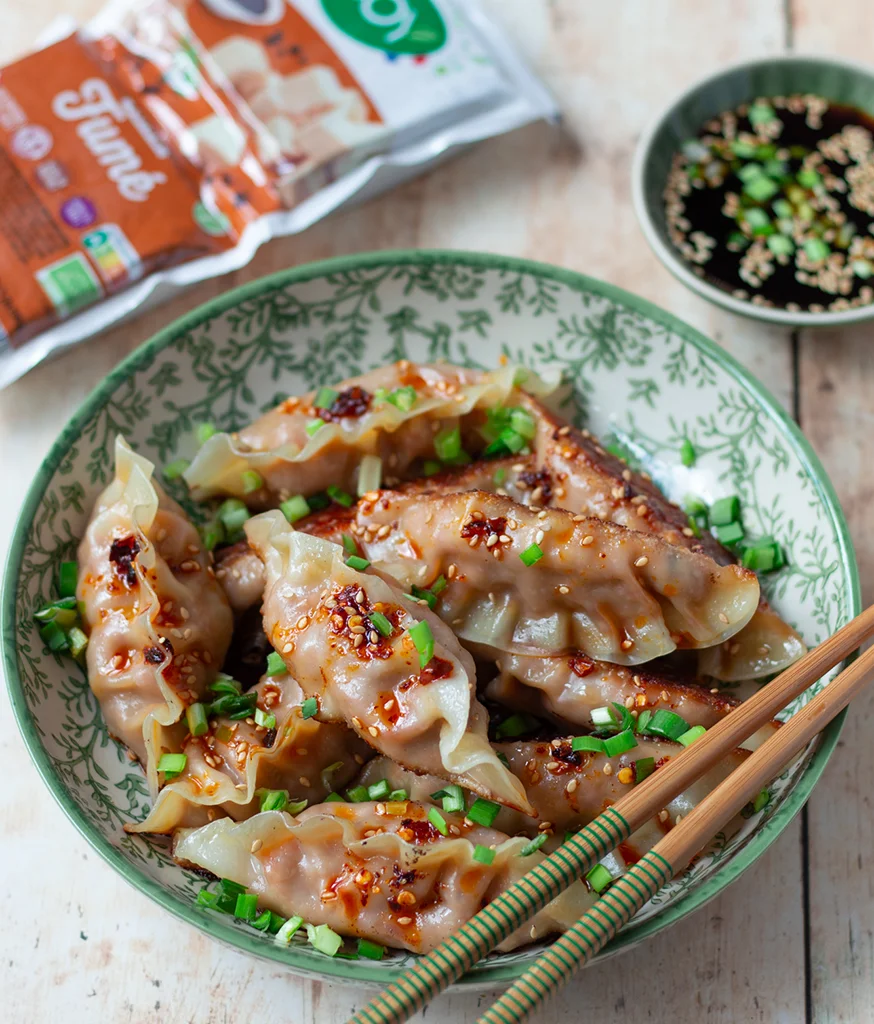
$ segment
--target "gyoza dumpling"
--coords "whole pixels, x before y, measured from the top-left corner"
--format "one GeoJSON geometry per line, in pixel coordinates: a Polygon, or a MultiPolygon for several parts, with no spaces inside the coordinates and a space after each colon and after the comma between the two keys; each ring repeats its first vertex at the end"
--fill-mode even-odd
{"type": "Polygon", "coordinates": [[[152,480],[153,464],[135,454],[120,436],[116,442],[115,479],[99,497],[78,553],[79,574],[77,593],[89,639],[86,658],[89,683],[97,698],[110,734],[122,741],[146,767],[153,796],[158,786],[155,758],[150,756],[160,729],[178,722],[187,706],[199,700],[220,669],[231,637],[233,617],[225,595],[217,582],[198,533],[179,506],[152,480]]]}
{"type": "MultiPolygon", "coordinates": [[[[519,856],[528,842],[489,828],[466,824],[461,816],[444,814],[448,834],[444,837],[427,818],[429,807],[409,801],[402,814],[380,814],[376,804],[325,804],[305,811],[295,819],[279,812],[265,812],[238,824],[226,818],[178,835],[173,854],[183,865],[193,865],[243,885],[259,896],[259,904],[285,916],[299,915],[312,924],[328,924],[335,932],[425,954],[454,933],[478,911],[544,858],[540,852],[519,856]],[[474,859],[475,845],[494,847],[495,855],[490,865],[474,859]]],[[[594,895],[578,880],[497,948],[507,950],[569,927],[592,905],[594,895]]]]}
{"type": "MultiPolygon", "coordinates": [[[[734,558],[708,531],[697,537],[689,525],[687,515],[664,496],[648,477],[631,471],[622,461],[609,453],[591,436],[568,425],[534,398],[524,395],[521,400],[538,424],[534,456],[542,481],[540,496],[544,505],[552,503],[575,513],[598,518],[659,536],[670,543],[703,553],[722,565],[733,563],[734,558]]],[[[743,631],[701,657],[701,673],[726,681],[738,681],[761,677],[782,670],[802,656],[806,648],[799,634],[779,617],[762,597],[759,608],[743,631]]]]}
{"type": "Polygon", "coordinates": [[[417,461],[436,458],[435,437],[460,427],[470,447],[485,447],[479,428],[486,420],[486,411],[506,404],[517,405],[523,393],[514,384],[521,371],[526,389],[543,395],[552,389],[531,372],[508,366],[488,373],[443,364],[430,366],[402,361],[341,383],[337,390],[325,388],[301,397],[292,397],[236,435],[216,434],[205,443],[184,476],[198,499],[221,493],[244,498],[251,508],[267,508],[295,494],[311,495],[332,485],[355,491],[362,457],[369,455],[381,458],[386,478],[402,479],[417,461]],[[263,480],[263,486],[254,492],[245,490],[243,472],[254,469],[263,480]]]}
{"type": "Polygon", "coordinates": [[[375,574],[358,571],[345,564],[343,547],[293,530],[277,511],[260,514],[246,523],[247,538],[266,566],[266,586],[263,608],[265,632],[304,692],[317,700],[322,721],[345,721],[375,749],[412,768],[437,774],[500,802],[527,809],[523,790],[495,755],[486,737],[487,714],[474,696],[475,672],[472,660],[442,621],[405,595],[397,585],[375,574]]]}
{"type": "Polygon", "coordinates": [[[250,693],[256,694],[256,707],[276,721],[269,729],[256,723],[251,717],[235,720],[223,715],[210,718],[208,732],[195,738],[186,730],[181,744],[172,743],[172,730],[165,731],[166,751],[186,754],[186,766],[180,775],[164,785],[151,812],[143,822],[126,828],[130,832],[171,833],[180,827],[195,827],[225,814],[239,821],[259,811],[261,790],[285,790],[289,803],[318,804],[331,792],[344,788],[372,755],[372,749],[342,723],[324,723],[302,716],[303,691],[286,673],[264,678],[250,693]]]}
{"type": "MultiPolygon", "coordinates": [[[[680,744],[640,736],[633,750],[616,756],[573,750],[570,737],[544,742],[520,741],[496,744],[496,748],[525,787],[534,814],[529,816],[505,807],[500,810],[492,824],[507,834],[535,837],[545,832],[548,837],[543,849],[550,852],[563,842],[567,831],[577,831],[626,794],[636,779],[634,764],[652,759],[651,770],[656,770],[684,749],[680,744]]],[[[649,823],[642,827],[623,843],[619,855],[626,853],[631,864],[642,856],[685,815],[742,763],[748,752],[737,750],[723,760],[671,802],[649,823]]],[[[410,799],[424,803],[435,803],[433,795],[442,789],[441,781],[433,776],[417,775],[381,756],[369,762],[358,779],[358,785],[370,786],[384,779],[392,789],[405,789],[410,799]]]]}
{"type": "MultiPolygon", "coordinates": [[[[442,575],[448,583],[437,598],[436,611],[463,641],[485,644],[496,651],[549,655],[581,651],[598,660],[633,666],[682,648],[700,648],[722,643],[746,625],[758,605],[759,585],[754,573],[734,565],[720,566],[707,557],[667,543],[656,537],[555,509],[533,511],[502,496],[477,492],[441,495],[380,493],[360,502],[349,529],[369,561],[407,587],[431,587],[442,575]]],[[[337,541],[337,528],[331,524],[327,534],[337,541]]]]}

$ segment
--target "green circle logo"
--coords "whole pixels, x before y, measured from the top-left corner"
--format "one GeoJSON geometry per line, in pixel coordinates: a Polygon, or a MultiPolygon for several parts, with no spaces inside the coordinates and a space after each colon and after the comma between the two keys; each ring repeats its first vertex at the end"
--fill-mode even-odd
{"type": "Polygon", "coordinates": [[[339,29],[359,42],[389,53],[419,55],[433,53],[445,44],[447,36],[446,26],[439,12],[430,0],[322,0],[322,5],[327,15],[339,29]]]}

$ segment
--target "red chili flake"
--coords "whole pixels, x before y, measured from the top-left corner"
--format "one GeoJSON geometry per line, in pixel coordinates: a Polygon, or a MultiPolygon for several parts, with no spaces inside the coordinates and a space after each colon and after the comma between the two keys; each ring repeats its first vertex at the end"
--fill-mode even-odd
{"type": "Polygon", "coordinates": [[[582,654],[574,654],[569,657],[568,663],[572,672],[579,677],[584,678],[592,673],[596,667],[595,661],[582,654]]]}
{"type": "Polygon", "coordinates": [[[160,647],[156,646],[153,646],[145,648],[144,655],[146,662],[153,664],[159,664],[163,662],[165,655],[165,651],[160,647]]]}
{"type": "Polygon", "coordinates": [[[481,519],[471,518],[462,526],[461,537],[467,539],[475,536],[487,540],[488,536],[506,534],[507,521],[505,517],[497,517],[492,519],[481,519]]]}
{"type": "Polygon", "coordinates": [[[401,823],[400,828],[409,830],[413,835],[413,842],[418,845],[436,841],[441,838],[440,832],[427,820],[422,820],[404,819],[401,823]]]}
{"type": "Polygon", "coordinates": [[[325,410],[319,410],[320,417],[325,420],[336,420],[344,418],[357,418],[363,416],[369,409],[372,402],[372,395],[360,386],[353,386],[339,393],[329,408],[325,410]]]}
{"type": "Polygon", "coordinates": [[[399,685],[399,690],[405,692],[415,686],[420,685],[427,685],[433,682],[451,675],[453,671],[453,664],[445,659],[435,656],[418,674],[409,678],[399,685]]]}
{"type": "Polygon", "coordinates": [[[574,751],[570,742],[563,742],[559,747],[550,746],[549,751],[549,755],[551,759],[558,762],[562,766],[554,773],[561,774],[564,768],[578,768],[583,762],[584,753],[580,751],[574,751]]]}
{"type": "Polygon", "coordinates": [[[117,575],[125,582],[128,587],[133,587],[137,581],[136,571],[134,565],[134,560],[140,549],[138,542],[133,535],[113,542],[110,548],[109,559],[114,564],[117,575]]]}
{"type": "Polygon", "coordinates": [[[528,471],[522,472],[519,476],[519,482],[525,485],[526,489],[535,490],[540,487],[542,497],[538,500],[544,504],[548,504],[552,497],[552,482],[551,475],[547,470],[543,469],[536,472],[532,471],[528,471]]]}

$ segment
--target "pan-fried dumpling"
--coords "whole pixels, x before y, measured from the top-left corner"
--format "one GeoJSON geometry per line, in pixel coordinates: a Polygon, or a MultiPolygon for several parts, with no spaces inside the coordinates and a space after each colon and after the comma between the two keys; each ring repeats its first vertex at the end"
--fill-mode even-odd
{"type": "MultiPolygon", "coordinates": [[[[709,647],[735,635],[749,620],[758,605],[759,585],[754,573],[734,565],[719,566],[705,556],[668,544],[656,537],[555,509],[535,512],[502,496],[477,492],[442,495],[411,495],[383,492],[359,503],[350,531],[371,563],[407,586],[430,587],[442,574],[448,583],[437,598],[436,611],[463,641],[485,644],[497,651],[550,655],[579,650],[596,659],[630,666],[685,648],[709,647]]],[[[338,540],[336,529],[329,530],[332,539],[338,540]]]]}
{"type": "Polygon", "coordinates": [[[357,486],[359,467],[365,454],[382,458],[386,476],[402,479],[417,461],[436,458],[435,439],[438,432],[461,428],[469,447],[483,448],[485,443],[479,429],[486,421],[487,410],[520,403],[523,393],[514,382],[524,373],[524,388],[542,395],[552,390],[535,373],[508,366],[491,372],[469,370],[447,364],[431,365],[402,361],[341,383],[337,389],[322,389],[304,396],[290,398],[236,435],[216,434],[205,443],[184,476],[198,499],[221,493],[244,498],[251,508],[265,509],[294,494],[311,495],[332,485],[354,491],[357,486]],[[243,472],[254,469],[264,482],[255,492],[244,490],[243,472]]]}
{"type": "Polygon", "coordinates": [[[487,714],[474,696],[475,672],[472,660],[445,625],[386,578],[353,569],[345,563],[341,546],[293,530],[280,512],[261,513],[246,523],[247,538],[265,564],[264,628],[275,649],[309,698],[317,699],[322,721],[345,721],[375,749],[412,768],[440,775],[504,804],[527,809],[523,790],[495,755],[486,738],[487,714]]]}
{"type": "Polygon", "coordinates": [[[153,795],[158,783],[153,747],[161,728],[179,721],[187,707],[202,696],[220,668],[231,637],[233,617],[225,595],[216,580],[198,533],[180,508],[152,479],[154,466],[117,437],[115,479],[99,497],[78,553],[79,574],[77,593],[89,639],[86,658],[89,683],[101,707],[109,732],[124,743],[146,766],[153,795]]]}
{"type": "MultiPolygon", "coordinates": [[[[569,426],[534,398],[525,395],[521,400],[537,421],[534,458],[543,481],[541,488],[542,505],[554,504],[574,512],[658,535],[669,543],[704,553],[720,564],[731,564],[735,558],[708,531],[697,537],[689,525],[686,514],[663,495],[647,476],[632,471],[619,459],[609,453],[588,434],[569,426]]],[[[758,610],[744,630],[728,642],[702,656],[700,667],[702,673],[726,681],[738,681],[766,676],[782,670],[802,656],[806,648],[799,634],[779,617],[762,597],[758,610]]]]}
{"type": "MultiPolygon", "coordinates": [[[[239,820],[258,812],[260,790],[285,790],[291,804],[306,800],[309,805],[320,803],[329,793],[345,787],[372,755],[372,749],[344,725],[302,717],[303,692],[287,673],[265,678],[254,689],[257,708],[276,719],[269,729],[250,718],[234,720],[222,715],[209,719],[209,732],[195,738],[186,732],[180,749],[187,756],[183,772],[162,788],[148,817],[142,823],[127,827],[128,832],[169,833],[180,827],[196,827],[224,814],[239,820]]],[[[176,753],[180,748],[169,743],[167,750],[176,753]]]]}
{"type": "MultiPolygon", "coordinates": [[[[624,754],[611,757],[589,752],[573,751],[570,737],[544,742],[520,741],[496,744],[497,749],[523,784],[535,813],[531,816],[503,807],[495,819],[494,826],[510,835],[537,836],[545,831],[549,837],[543,848],[550,852],[562,843],[567,831],[577,831],[626,794],[635,781],[634,763],[652,758],[658,768],[684,749],[680,744],[638,736],[636,747],[624,754]]],[[[635,855],[629,864],[644,855],[672,827],[677,819],[685,815],[741,764],[749,752],[737,750],[727,757],[666,806],[660,816],[636,832],[622,845],[622,849],[635,855]]],[[[404,789],[411,800],[429,804],[442,787],[440,780],[432,776],[417,775],[381,757],[369,761],[358,780],[359,785],[369,786],[384,779],[394,789],[404,789]]]]}
{"type": "MultiPolygon", "coordinates": [[[[238,824],[226,818],[178,835],[173,854],[181,864],[196,866],[243,885],[259,896],[259,904],[285,916],[299,915],[312,924],[326,924],[342,935],[358,937],[418,953],[428,952],[454,933],[488,903],[544,858],[540,852],[519,856],[527,841],[487,828],[466,824],[461,816],[444,814],[450,834],[443,836],[427,819],[428,807],[409,801],[402,815],[379,814],[377,805],[329,803],[305,811],[295,819],[279,812],[264,812],[238,824]],[[495,848],[495,857],[489,866],[473,859],[476,844],[495,848]]],[[[579,880],[498,947],[504,951],[570,927],[592,904],[594,897],[579,880]]]]}

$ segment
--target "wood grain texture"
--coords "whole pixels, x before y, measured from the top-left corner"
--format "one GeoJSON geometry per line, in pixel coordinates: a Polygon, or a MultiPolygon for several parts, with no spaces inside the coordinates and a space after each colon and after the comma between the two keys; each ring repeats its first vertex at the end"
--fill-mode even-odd
{"type": "MultiPolygon", "coordinates": [[[[870,739],[874,722],[874,694],[868,692],[851,705],[839,747],[808,805],[809,837],[811,1024],[852,1024],[874,1020],[871,983],[874,976],[874,816],[871,791],[874,763],[870,739]]],[[[836,486],[853,535],[866,602],[874,602],[874,557],[870,546],[874,522],[874,483],[870,474],[874,418],[874,333],[870,325],[838,331],[804,331],[799,338],[799,403],[801,423],[836,486]]],[[[801,52],[831,53],[870,63],[872,53],[868,43],[874,30],[874,9],[868,4],[836,4],[821,0],[793,0],[791,28],[794,48],[801,52]]]]}
{"type": "MultiPolygon", "coordinates": [[[[643,240],[630,205],[629,168],[635,142],[644,124],[679,90],[720,63],[781,51],[787,40],[782,0],[734,0],[730,19],[721,5],[672,0],[583,4],[576,0],[488,0],[487,7],[507,25],[521,49],[555,92],[566,114],[565,131],[536,126],[481,146],[455,162],[381,199],[337,215],[297,238],[270,244],[238,274],[210,283],[38,370],[0,395],[4,500],[0,505],[0,554],[20,501],[42,455],[83,396],[126,353],[180,313],[238,283],[294,263],[347,252],[398,246],[448,246],[486,249],[556,262],[614,282],[649,297],[716,339],[768,384],[788,409],[794,407],[792,345],[786,333],[730,317],[688,292],[658,264],[643,240]]],[[[0,884],[5,916],[0,942],[4,1019],[30,1021],[232,1024],[338,1024],[362,1004],[362,991],[303,980],[225,949],[176,921],[123,883],[89,848],[50,800],[26,756],[6,703],[0,699],[0,759],[15,768],[15,783],[0,806],[0,884]]],[[[587,1019],[639,1024],[671,1020],[723,1024],[752,1021],[798,1023],[805,1015],[801,831],[795,822],[743,880],[688,920],[630,955],[587,969],[540,1018],[561,1024],[587,1019]]],[[[32,0],[27,4],[0,4],[0,62],[26,48],[60,6],[56,0],[32,0]]],[[[419,1018],[436,1024],[472,1024],[494,995],[463,993],[444,997],[419,1018]]],[[[844,935],[839,917],[822,909],[819,944],[836,949],[844,935]]],[[[82,19],[98,9],[100,0],[65,0],[64,11],[82,19]]],[[[853,772],[860,795],[864,774],[837,757],[833,772],[853,772]]],[[[849,495],[862,486],[850,461],[845,476],[849,495]]],[[[856,966],[870,984],[870,918],[866,958],[856,966]]],[[[858,430],[858,422],[848,415],[840,429],[858,430]]],[[[838,836],[845,826],[823,821],[838,836]]],[[[872,849],[870,825],[861,837],[872,849]]]]}

